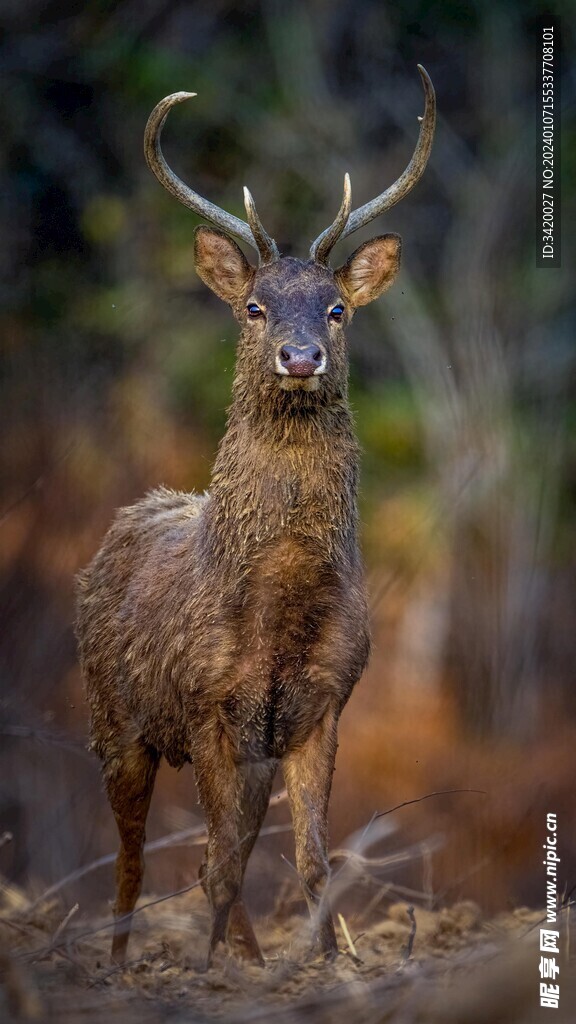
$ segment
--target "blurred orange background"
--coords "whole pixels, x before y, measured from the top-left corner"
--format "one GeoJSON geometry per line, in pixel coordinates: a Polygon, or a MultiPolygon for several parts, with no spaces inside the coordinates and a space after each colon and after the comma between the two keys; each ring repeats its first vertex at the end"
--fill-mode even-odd
{"type": "MultiPolygon", "coordinates": [[[[537,33],[528,5],[496,3],[485,9],[409,2],[399,10],[365,0],[339,4],[251,2],[241,11],[229,1],[135,5],[127,1],[70,12],[62,2],[7,5],[4,50],[2,319],[0,565],[0,830],[14,836],[0,851],[0,874],[38,894],[116,847],[115,827],[100,785],[96,760],[85,751],[87,720],[73,637],[73,579],[94,553],[117,505],[131,503],[156,484],[202,491],[225,423],[237,331],[231,315],[196,278],[192,258],[193,217],[162,191],[145,168],[141,148],[146,115],[164,94],[191,88],[199,96],[171,115],[164,146],[172,167],[211,200],[241,216],[242,184],[249,184],[267,228],[285,251],[301,256],[337,210],[344,171],[350,171],[357,206],[395,180],[413,150],[423,100],[415,63],[425,64],[436,86],[440,118],[432,158],[421,185],[375,229],[403,234],[403,269],[395,290],[356,317],[350,332],[353,403],[363,452],[361,510],[363,543],[373,605],[374,655],[343,716],[331,811],[333,846],[340,847],[377,812],[439,791],[382,819],[390,826],[367,855],[383,857],[410,850],[404,862],[378,869],[380,878],[437,904],[470,895],[491,912],[521,903],[544,904],[545,882],[541,851],[548,812],[558,814],[562,895],[576,882],[576,831],[574,827],[576,598],[575,581],[576,412],[569,238],[561,270],[535,269],[534,145],[537,33]]],[[[201,821],[191,771],[161,770],[147,834],[153,840],[201,821]]],[[[261,839],[251,874],[254,901],[269,910],[290,871],[291,838],[283,833],[261,839]],[[255,884],[264,870],[270,885],[255,884]]],[[[148,856],[146,887],[166,893],[194,881],[201,848],[173,847],[148,856]]],[[[108,864],[61,888],[62,899],[92,906],[112,894],[112,867],[108,864]]],[[[287,806],[271,808],[269,823],[289,822],[287,806]]],[[[575,207],[566,174],[564,224],[575,207]]],[[[358,882],[354,898],[369,903],[370,888],[358,882]]],[[[574,137],[566,136],[564,160],[574,161],[574,137]]]]}

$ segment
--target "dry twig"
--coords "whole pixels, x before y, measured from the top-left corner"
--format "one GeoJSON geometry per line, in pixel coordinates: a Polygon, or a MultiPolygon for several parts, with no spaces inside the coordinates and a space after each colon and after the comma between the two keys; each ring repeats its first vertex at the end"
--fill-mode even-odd
{"type": "Polygon", "coordinates": [[[348,946],[350,956],[356,966],[361,966],[364,962],[358,957],[354,942],[351,936],[345,919],[341,913],[338,913],[338,920],[348,946]]]}
{"type": "Polygon", "coordinates": [[[408,905],[407,912],[411,923],[411,927],[406,946],[402,952],[402,956],[404,963],[411,958],[412,954],[414,941],[416,933],[416,919],[413,905],[408,905]]]}
{"type": "Polygon", "coordinates": [[[486,795],[486,791],[477,789],[451,789],[443,791],[438,791],[427,794],[421,797],[408,800],[401,803],[387,810],[379,812],[375,812],[371,821],[387,815],[406,806],[412,805],[437,796],[461,793],[477,793],[486,795]]]}

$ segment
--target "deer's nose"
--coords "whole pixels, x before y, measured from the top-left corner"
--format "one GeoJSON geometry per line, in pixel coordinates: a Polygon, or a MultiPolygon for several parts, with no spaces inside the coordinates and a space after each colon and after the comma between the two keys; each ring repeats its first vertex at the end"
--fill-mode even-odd
{"type": "Polygon", "coordinates": [[[326,357],[319,345],[311,344],[299,346],[286,344],[281,346],[277,356],[277,372],[299,377],[307,377],[324,373],[326,365],[326,357]]]}

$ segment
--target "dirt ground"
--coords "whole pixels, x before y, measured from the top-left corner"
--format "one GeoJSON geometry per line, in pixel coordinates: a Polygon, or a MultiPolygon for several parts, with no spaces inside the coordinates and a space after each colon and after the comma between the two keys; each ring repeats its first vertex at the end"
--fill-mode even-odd
{"type": "Polygon", "coordinates": [[[576,1019],[576,958],[570,956],[569,911],[561,921],[560,1002],[557,1011],[539,1007],[539,930],[543,912],[523,908],[485,921],[477,904],[466,900],[436,911],[399,902],[373,910],[367,923],[365,910],[337,920],[340,954],[333,964],[305,961],[308,922],[286,897],[274,914],[255,922],[266,961],[265,968],[249,966],[223,955],[217,966],[204,971],[208,929],[207,905],[199,888],[160,902],[147,895],[134,917],[128,964],[122,969],[109,965],[110,915],[97,920],[56,900],[34,903],[21,891],[4,885],[1,896],[0,939],[0,1021],[25,1020],[136,1024],[222,1021],[237,1024],[244,1021],[313,1022],[333,1024],[497,1024],[502,1021],[523,1024],[547,1020],[565,1023],[576,1019]]]}

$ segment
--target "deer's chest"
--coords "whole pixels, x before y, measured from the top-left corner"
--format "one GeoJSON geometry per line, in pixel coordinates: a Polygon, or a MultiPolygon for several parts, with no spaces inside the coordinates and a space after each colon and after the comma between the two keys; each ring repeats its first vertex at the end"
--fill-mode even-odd
{"type": "Polygon", "coordinates": [[[289,537],[266,546],[250,568],[238,599],[238,638],[245,652],[250,651],[257,662],[259,656],[270,669],[273,665],[278,672],[306,659],[319,641],[324,624],[339,615],[344,595],[340,573],[329,560],[314,550],[314,544],[289,537]]]}
{"type": "Polygon", "coordinates": [[[339,573],[307,546],[287,538],[261,557],[247,580],[237,617],[236,660],[227,694],[221,705],[222,719],[241,757],[250,760],[284,756],[287,750],[303,741],[322,717],[330,703],[343,703],[364,667],[367,653],[367,631],[363,601],[347,600],[351,592],[339,573]]]}

